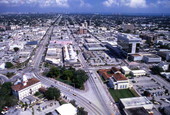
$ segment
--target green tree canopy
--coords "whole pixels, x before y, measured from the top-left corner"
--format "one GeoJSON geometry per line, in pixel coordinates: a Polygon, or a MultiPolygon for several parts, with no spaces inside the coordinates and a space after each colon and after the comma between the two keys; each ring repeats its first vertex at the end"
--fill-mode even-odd
{"type": "Polygon", "coordinates": [[[58,68],[54,67],[53,66],[47,74],[47,77],[55,78],[59,76],[60,74],[60,72],[58,68]]]}
{"type": "Polygon", "coordinates": [[[54,87],[49,87],[51,88],[48,88],[44,95],[45,95],[45,97],[49,100],[57,100],[60,96],[60,90],[54,87]]]}
{"type": "Polygon", "coordinates": [[[9,68],[13,67],[13,64],[10,62],[6,62],[5,64],[5,68],[9,68]]]}

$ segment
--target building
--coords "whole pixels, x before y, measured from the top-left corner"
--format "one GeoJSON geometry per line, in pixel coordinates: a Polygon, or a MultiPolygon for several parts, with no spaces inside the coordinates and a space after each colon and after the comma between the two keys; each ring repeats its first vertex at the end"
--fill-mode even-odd
{"type": "Polygon", "coordinates": [[[110,88],[119,89],[125,89],[129,88],[129,82],[128,78],[126,78],[123,74],[119,73],[115,73],[117,74],[113,74],[112,77],[109,78],[109,84],[110,88]]]}
{"type": "Polygon", "coordinates": [[[165,77],[165,78],[170,80],[170,72],[161,72],[161,75],[165,77]]]}
{"type": "Polygon", "coordinates": [[[24,75],[22,81],[18,82],[17,84],[12,86],[12,90],[13,94],[14,95],[20,100],[21,100],[26,97],[32,95],[39,90],[40,87],[41,89],[41,82],[37,79],[35,78],[27,79],[27,77],[28,76],[24,75]]]}
{"type": "Polygon", "coordinates": [[[170,61],[170,51],[165,51],[163,52],[158,52],[158,55],[162,57],[162,59],[165,59],[166,61],[170,61]]]}
{"type": "Polygon", "coordinates": [[[128,31],[133,32],[135,28],[133,24],[128,24],[130,23],[126,24],[123,24],[122,27],[123,31],[128,31]]]}
{"type": "Polygon", "coordinates": [[[143,58],[143,56],[139,54],[131,54],[130,56],[130,60],[135,61],[141,61],[143,58]]]}
{"type": "Polygon", "coordinates": [[[59,115],[77,115],[77,108],[75,107],[70,103],[66,104],[64,104],[57,108],[56,110],[59,115]]]}
{"type": "Polygon", "coordinates": [[[140,107],[136,108],[124,109],[124,111],[125,115],[150,115],[146,109],[142,107],[140,107]]]}
{"type": "Polygon", "coordinates": [[[146,75],[146,71],[142,70],[133,70],[129,73],[133,76],[142,76],[146,75]]]}
{"type": "Polygon", "coordinates": [[[84,45],[87,50],[91,51],[95,51],[106,50],[106,47],[99,43],[87,43],[84,45]]]}
{"type": "Polygon", "coordinates": [[[162,58],[161,57],[157,55],[152,54],[150,55],[144,55],[143,60],[145,63],[158,63],[162,61],[162,58]]]}
{"type": "Polygon", "coordinates": [[[118,44],[119,48],[123,50],[125,54],[136,54],[138,51],[140,47],[140,44],[142,44],[142,39],[137,36],[130,34],[119,33],[118,36],[118,44]]]}
{"type": "Polygon", "coordinates": [[[169,68],[169,63],[163,62],[161,62],[158,64],[159,68],[164,69],[162,70],[167,71],[169,68]]]}
{"type": "Polygon", "coordinates": [[[126,98],[120,99],[120,103],[121,107],[125,109],[129,109],[134,108],[143,107],[147,110],[151,110],[153,107],[153,105],[151,101],[150,101],[145,97],[134,97],[130,98],[126,98]]]}
{"type": "Polygon", "coordinates": [[[126,66],[122,66],[121,69],[122,73],[125,74],[129,74],[131,70],[126,66]]]}

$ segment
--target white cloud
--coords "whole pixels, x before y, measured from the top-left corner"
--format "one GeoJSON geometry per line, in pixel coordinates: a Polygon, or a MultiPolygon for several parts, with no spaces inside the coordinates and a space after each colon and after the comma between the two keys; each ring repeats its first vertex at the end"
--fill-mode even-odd
{"type": "Polygon", "coordinates": [[[92,6],[88,3],[86,3],[82,0],[80,0],[80,7],[90,7],[92,6]]]}
{"type": "Polygon", "coordinates": [[[57,6],[62,7],[69,7],[68,0],[56,0],[56,2],[57,6]]]}
{"type": "Polygon", "coordinates": [[[105,0],[103,3],[103,5],[107,7],[116,6],[127,6],[133,8],[142,8],[147,7],[146,0],[105,0]]]}
{"type": "Polygon", "coordinates": [[[170,7],[170,1],[168,0],[158,0],[156,4],[157,5],[165,7],[170,7]]]}
{"type": "Polygon", "coordinates": [[[129,7],[134,8],[143,8],[147,7],[146,0],[130,0],[129,7]]]}
{"type": "Polygon", "coordinates": [[[39,5],[41,7],[49,7],[53,6],[64,7],[69,7],[68,0],[0,0],[0,4],[12,5],[16,5],[14,6],[19,5],[17,6],[24,4],[26,5],[35,4],[39,5]]]}
{"type": "Polygon", "coordinates": [[[107,0],[103,2],[103,5],[107,7],[111,7],[113,5],[118,5],[118,1],[116,0],[107,0]]]}

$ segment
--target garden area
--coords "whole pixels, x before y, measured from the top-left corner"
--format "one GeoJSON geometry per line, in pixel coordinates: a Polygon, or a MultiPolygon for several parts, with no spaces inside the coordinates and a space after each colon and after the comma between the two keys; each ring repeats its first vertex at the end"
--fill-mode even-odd
{"type": "Polygon", "coordinates": [[[134,97],[138,97],[138,94],[134,91],[136,90],[130,89],[123,89],[119,90],[109,89],[109,91],[111,95],[115,101],[116,102],[118,102],[120,98],[127,98],[134,97]]]}
{"type": "Polygon", "coordinates": [[[86,71],[80,70],[75,70],[75,69],[70,67],[70,68],[67,69],[63,67],[58,67],[52,66],[49,71],[44,74],[45,76],[56,79],[57,80],[72,86],[79,89],[84,89],[84,83],[87,81],[88,77],[85,72],[86,71]]]}

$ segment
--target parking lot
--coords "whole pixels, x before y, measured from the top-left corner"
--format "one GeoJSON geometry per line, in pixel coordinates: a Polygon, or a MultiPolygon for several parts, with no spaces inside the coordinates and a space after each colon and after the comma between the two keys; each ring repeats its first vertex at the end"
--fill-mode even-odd
{"type": "Polygon", "coordinates": [[[154,79],[152,78],[154,77],[143,76],[139,76],[141,77],[135,77],[132,79],[130,79],[130,81],[133,85],[133,86],[137,91],[138,92],[142,95],[143,95],[144,91],[146,91],[150,92],[151,96],[147,98],[150,100],[154,100],[152,99],[156,100],[154,102],[156,108],[161,107],[167,106],[170,105],[170,102],[168,100],[170,97],[170,95],[168,95],[165,93],[166,89],[163,85],[159,83],[154,79]]]}

